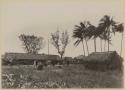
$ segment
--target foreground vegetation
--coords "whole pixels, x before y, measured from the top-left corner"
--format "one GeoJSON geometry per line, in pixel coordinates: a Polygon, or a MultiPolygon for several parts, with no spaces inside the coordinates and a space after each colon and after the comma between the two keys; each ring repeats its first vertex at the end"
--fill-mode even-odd
{"type": "Polygon", "coordinates": [[[123,80],[122,76],[122,72],[118,70],[109,70],[101,72],[102,71],[97,71],[85,69],[83,65],[81,64],[71,64],[68,66],[69,65],[59,66],[48,66],[43,68],[43,70],[37,70],[31,65],[6,66],[3,66],[2,69],[2,88],[118,88],[122,87],[123,80]]]}

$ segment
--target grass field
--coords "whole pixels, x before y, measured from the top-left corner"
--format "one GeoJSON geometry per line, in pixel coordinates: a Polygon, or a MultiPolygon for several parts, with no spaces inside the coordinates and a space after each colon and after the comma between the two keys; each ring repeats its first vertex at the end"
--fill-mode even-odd
{"type": "Polygon", "coordinates": [[[66,65],[65,65],[61,67],[55,66],[48,66],[43,68],[43,70],[39,70],[39,71],[35,69],[32,65],[26,66],[28,65],[10,66],[2,66],[2,87],[5,88],[119,88],[123,87],[122,85],[123,81],[123,77],[122,79],[123,73],[118,70],[107,71],[103,72],[99,71],[89,70],[85,69],[83,65],[79,64],[72,64],[68,66],[66,65]]]}

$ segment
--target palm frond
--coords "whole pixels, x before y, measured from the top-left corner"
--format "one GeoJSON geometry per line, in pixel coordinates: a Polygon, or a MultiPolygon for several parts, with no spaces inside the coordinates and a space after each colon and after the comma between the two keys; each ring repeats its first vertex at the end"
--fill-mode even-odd
{"type": "Polygon", "coordinates": [[[76,46],[78,46],[81,41],[82,40],[75,40],[77,41],[73,44],[76,46]]]}
{"type": "Polygon", "coordinates": [[[75,27],[80,29],[81,27],[82,26],[75,25],[75,27]]]}

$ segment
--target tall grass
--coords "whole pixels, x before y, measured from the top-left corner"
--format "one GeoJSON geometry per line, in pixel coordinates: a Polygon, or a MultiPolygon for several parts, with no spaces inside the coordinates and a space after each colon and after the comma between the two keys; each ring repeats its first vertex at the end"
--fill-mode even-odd
{"type": "Polygon", "coordinates": [[[66,65],[62,66],[62,68],[60,68],[56,66],[44,67],[43,70],[39,70],[39,71],[35,69],[32,65],[28,65],[12,66],[3,66],[2,69],[2,88],[109,88],[122,87],[122,83],[123,77],[122,79],[122,74],[119,70],[109,71],[111,70],[103,72],[90,70],[85,69],[83,65],[79,64],[72,64],[68,66],[66,65]]]}

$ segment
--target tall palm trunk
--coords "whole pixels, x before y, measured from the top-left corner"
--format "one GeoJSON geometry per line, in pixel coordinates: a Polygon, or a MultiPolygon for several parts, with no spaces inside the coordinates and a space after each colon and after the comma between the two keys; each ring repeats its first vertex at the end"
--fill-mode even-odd
{"type": "Polygon", "coordinates": [[[108,53],[109,51],[109,40],[107,41],[108,43],[108,53]]]}
{"type": "MultiPolygon", "coordinates": [[[[110,32],[108,28],[108,39],[110,36],[110,32]]],[[[109,51],[109,39],[108,41],[108,53],[109,51]]]]}
{"type": "Polygon", "coordinates": [[[121,40],[121,45],[120,56],[122,55],[122,45],[123,37],[123,33],[122,31],[121,40]]]}
{"type": "Polygon", "coordinates": [[[83,40],[82,41],[83,49],[84,55],[85,57],[85,50],[83,40]]]}
{"type": "Polygon", "coordinates": [[[100,37],[100,43],[101,53],[102,51],[102,39],[100,37]]]}
{"type": "Polygon", "coordinates": [[[105,39],[104,48],[104,53],[105,51],[106,45],[106,41],[105,39]]]}
{"type": "Polygon", "coordinates": [[[87,50],[89,56],[89,52],[87,40],[85,39],[87,50]]]}
{"type": "Polygon", "coordinates": [[[94,38],[94,43],[95,51],[96,53],[96,38],[94,38]]]}

